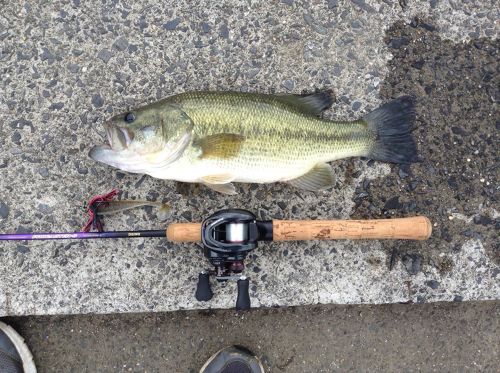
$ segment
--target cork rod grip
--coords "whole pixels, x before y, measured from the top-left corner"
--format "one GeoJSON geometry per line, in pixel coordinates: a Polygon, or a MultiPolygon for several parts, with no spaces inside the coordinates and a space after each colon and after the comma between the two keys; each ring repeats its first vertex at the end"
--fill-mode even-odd
{"type": "Polygon", "coordinates": [[[393,239],[424,240],[430,237],[432,230],[432,225],[428,218],[421,216],[416,217],[373,220],[365,220],[299,221],[287,221],[273,220],[273,241],[304,240],[320,240],[343,239],[393,239]]]}
{"type": "Polygon", "coordinates": [[[166,235],[168,240],[174,242],[196,242],[201,241],[201,223],[173,223],[168,226],[166,231],[166,235]]]}

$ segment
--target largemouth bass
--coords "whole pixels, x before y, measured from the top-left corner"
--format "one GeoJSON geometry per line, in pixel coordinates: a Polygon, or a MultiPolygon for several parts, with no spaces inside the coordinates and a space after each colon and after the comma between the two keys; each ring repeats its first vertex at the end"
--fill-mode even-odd
{"type": "Polygon", "coordinates": [[[404,96],[387,103],[357,121],[328,121],[318,116],[331,105],[333,100],[329,91],[303,95],[273,95],[233,92],[186,92],[114,117],[104,124],[109,144],[93,147],[89,155],[93,159],[126,171],[147,174],[157,178],[189,182],[202,183],[216,191],[228,194],[236,194],[233,182],[258,183],[286,182],[296,187],[312,191],[331,187],[335,179],[328,162],[348,157],[360,156],[382,161],[398,163],[409,163],[417,160],[416,147],[410,132],[414,114],[413,103],[410,97],[404,96]]]}

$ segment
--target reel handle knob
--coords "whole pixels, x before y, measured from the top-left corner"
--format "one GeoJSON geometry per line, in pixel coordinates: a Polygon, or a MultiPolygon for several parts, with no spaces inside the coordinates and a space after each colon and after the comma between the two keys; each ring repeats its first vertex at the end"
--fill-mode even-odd
{"type": "Polygon", "coordinates": [[[199,301],[208,301],[213,298],[213,293],[211,287],[209,279],[209,273],[204,272],[200,272],[199,275],[197,286],[195,294],[195,298],[199,301]]]}
{"type": "Polygon", "coordinates": [[[242,311],[249,310],[251,306],[250,298],[249,293],[249,279],[244,276],[242,276],[237,282],[238,293],[237,297],[236,306],[236,310],[240,310],[242,311]]]}

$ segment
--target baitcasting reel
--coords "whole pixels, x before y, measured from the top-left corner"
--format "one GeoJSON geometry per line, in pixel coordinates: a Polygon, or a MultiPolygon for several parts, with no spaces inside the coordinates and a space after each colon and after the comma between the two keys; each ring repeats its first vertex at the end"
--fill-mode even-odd
{"type": "Polygon", "coordinates": [[[237,281],[238,293],[236,304],[236,310],[246,310],[250,308],[249,285],[249,278],[243,275],[244,265],[244,260],[250,252],[256,248],[258,241],[273,241],[272,221],[257,221],[255,215],[245,210],[232,209],[219,211],[203,221],[201,231],[204,254],[213,266],[213,270],[202,271],[199,275],[195,296],[198,301],[209,301],[213,296],[210,281],[211,274],[219,282],[231,280],[237,281]]]}

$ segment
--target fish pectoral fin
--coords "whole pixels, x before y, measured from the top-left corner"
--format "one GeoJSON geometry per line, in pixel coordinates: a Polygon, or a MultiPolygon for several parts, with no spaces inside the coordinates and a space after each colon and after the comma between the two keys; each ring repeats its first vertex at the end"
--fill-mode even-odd
{"type": "Polygon", "coordinates": [[[324,111],[331,107],[334,101],[334,96],[333,91],[322,91],[317,93],[298,95],[278,95],[276,96],[278,100],[292,106],[301,111],[305,113],[318,116],[324,111]]]}
{"type": "Polygon", "coordinates": [[[313,168],[303,175],[297,178],[286,181],[288,183],[295,187],[303,189],[310,191],[316,191],[330,187],[333,185],[334,181],[332,170],[329,164],[325,163],[319,163],[313,167],[313,168]]]}
{"type": "Polygon", "coordinates": [[[239,153],[243,142],[245,138],[242,135],[226,133],[220,133],[193,140],[193,145],[201,149],[200,159],[211,159],[209,158],[226,159],[236,157],[239,153]]]}
{"type": "Polygon", "coordinates": [[[206,186],[211,189],[220,193],[229,195],[233,195],[237,194],[234,184],[230,182],[234,180],[234,176],[230,174],[219,174],[217,175],[209,175],[201,178],[201,182],[206,186]]]}

